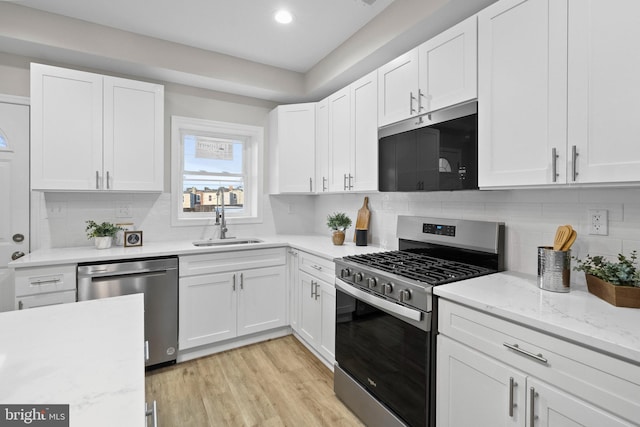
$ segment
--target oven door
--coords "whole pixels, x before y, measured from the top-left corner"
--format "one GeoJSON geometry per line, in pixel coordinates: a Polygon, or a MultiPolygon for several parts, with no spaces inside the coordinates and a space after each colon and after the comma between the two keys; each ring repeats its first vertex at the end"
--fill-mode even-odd
{"type": "Polygon", "coordinates": [[[429,408],[430,394],[430,362],[432,342],[432,335],[429,329],[429,314],[393,303],[360,290],[336,278],[336,364],[371,394],[410,426],[426,426],[429,408]],[[397,307],[401,313],[395,313],[397,307]]]}

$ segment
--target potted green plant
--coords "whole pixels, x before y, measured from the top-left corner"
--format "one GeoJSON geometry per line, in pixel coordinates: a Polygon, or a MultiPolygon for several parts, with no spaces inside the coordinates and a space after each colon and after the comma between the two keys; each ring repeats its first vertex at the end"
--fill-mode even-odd
{"type": "Polygon", "coordinates": [[[351,219],[343,212],[337,212],[327,216],[327,226],[333,230],[332,240],[334,245],[341,245],[344,243],[345,235],[345,231],[352,223],[351,219]]]}
{"type": "Polygon", "coordinates": [[[97,249],[103,249],[110,248],[112,244],[113,238],[122,228],[111,223],[107,222],[97,223],[92,220],[85,221],[87,225],[85,230],[89,239],[94,238],[94,244],[97,249]]]}
{"type": "Polygon", "coordinates": [[[628,257],[622,254],[618,254],[617,258],[617,262],[611,262],[601,256],[593,256],[587,255],[584,260],[574,258],[578,263],[574,268],[575,271],[584,271],[589,292],[593,294],[615,306],[640,308],[640,270],[636,267],[638,255],[636,251],[632,251],[628,257]]]}

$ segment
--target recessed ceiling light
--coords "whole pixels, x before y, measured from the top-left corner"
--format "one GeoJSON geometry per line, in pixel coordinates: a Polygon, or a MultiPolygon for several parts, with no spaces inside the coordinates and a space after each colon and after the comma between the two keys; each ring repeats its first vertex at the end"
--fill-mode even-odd
{"type": "Polygon", "coordinates": [[[293,18],[292,14],[288,11],[284,10],[279,10],[281,11],[276,12],[274,16],[275,20],[279,23],[284,24],[288,24],[292,22],[293,18]]]}

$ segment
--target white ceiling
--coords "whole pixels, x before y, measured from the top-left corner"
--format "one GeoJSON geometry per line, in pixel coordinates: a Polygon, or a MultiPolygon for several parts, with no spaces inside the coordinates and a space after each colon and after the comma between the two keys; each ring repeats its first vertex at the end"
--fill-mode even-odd
{"type": "Polygon", "coordinates": [[[99,1],[77,0],[16,0],[15,4],[74,18],[122,30],[203,49],[298,72],[305,73],[391,4],[394,0],[189,0],[185,1],[167,0],[119,0],[99,1]],[[272,16],[279,8],[286,8],[294,14],[294,22],[286,26],[276,23],[272,16]]]}

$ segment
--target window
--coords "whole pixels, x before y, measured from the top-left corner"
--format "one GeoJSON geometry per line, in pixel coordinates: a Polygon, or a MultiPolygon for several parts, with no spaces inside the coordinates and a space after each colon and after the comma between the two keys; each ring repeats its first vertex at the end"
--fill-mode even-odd
{"type": "Polygon", "coordinates": [[[215,209],[224,203],[226,220],[230,223],[240,223],[261,222],[261,200],[263,191],[261,175],[263,135],[264,131],[262,127],[212,121],[207,120],[172,116],[172,225],[207,225],[215,218],[215,209]]]}

